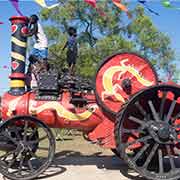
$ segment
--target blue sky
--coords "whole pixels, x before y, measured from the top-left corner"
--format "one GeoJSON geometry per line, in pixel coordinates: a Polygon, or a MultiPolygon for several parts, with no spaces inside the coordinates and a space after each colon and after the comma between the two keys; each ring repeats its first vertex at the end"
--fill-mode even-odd
{"type": "MultiPolygon", "coordinates": [[[[159,30],[165,33],[170,37],[172,44],[172,48],[175,50],[177,59],[180,59],[180,28],[179,24],[180,16],[180,10],[169,9],[165,8],[161,5],[160,0],[152,0],[154,1],[149,0],[148,3],[151,8],[156,11],[161,15],[157,16],[152,14],[147,11],[146,10],[146,14],[150,16],[152,18],[153,22],[159,30]]],[[[4,22],[4,24],[0,26],[0,68],[4,65],[8,65],[10,67],[10,50],[11,46],[10,41],[10,23],[8,19],[12,16],[17,15],[17,12],[8,0],[0,0],[0,21],[4,22]]],[[[32,0],[21,0],[19,4],[21,10],[24,15],[28,16],[32,14],[37,13],[40,11],[41,7],[32,0]]],[[[9,88],[9,81],[8,77],[10,73],[10,69],[9,70],[1,68],[0,69],[0,95],[9,88]]],[[[172,1],[174,0],[170,1],[177,7],[180,7],[180,0],[172,1]]],[[[127,0],[131,4],[132,2],[132,6],[134,6],[136,2],[136,0],[127,0]]],[[[54,0],[54,3],[58,1],[54,0]]],[[[51,0],[52,4],[53,0],[51,0]]],[[[177,66],[180,67],[180,65],[177,66]]]]}

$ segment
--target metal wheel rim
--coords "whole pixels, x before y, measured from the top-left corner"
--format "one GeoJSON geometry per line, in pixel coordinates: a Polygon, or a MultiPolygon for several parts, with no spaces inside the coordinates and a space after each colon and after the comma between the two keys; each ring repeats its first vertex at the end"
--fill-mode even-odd
{"type": "MultiPolygon", "coordinates": [[[[52,133],[50,129],[42,122],[37,119],[37,118],[29,116],[18,116],[10,119],[4,122],[0,127],[0,133],[2,134],[8,125],[13,125],[13,123],[20,123],[20,121],[24,121],[24,129],[25,129],[23,137],[15,138],[8,137],[9,135],[5,134],[10,140],[12,143],[12,140],[15,146],[15,150],[8,152],[12,154],[13,158],[9,160],[8,165],[6,160],[8,157],[4,160],[2,160],[2,156],[1,155],[0,164],[0,172],[5,176],[8,178],[13,179],[27,180],[36,178],[38,176],[48,168],[52,161],[55,153],[55,141],[52,133]],[[45,159],[40,165],[38,169],[34,169],[36,168],[35,164],[36,163],[32,164],[38,157],[36,154],[35,150],[33,150],[35,144],[42,142],[45,138],[47,138],[49,142],[49,146],[46,150],[48,155],[45,159]],[[29,132],[28,128],[31,128],[29,122],[30,124],[30,122],[43,129],[46,134],[46,137],[39,137],[38,140],[31,140],[30,136],[27,135],[29,132]],[[13,167],[16,161],[18,162],[18,170],[17,170],[13,172],[9,172],[13,167]],[[28,141],[27,142],[27,147],[23,149],[22,147],[25,147],[25,143],[26,144],[24,140],[28,141]],[[19,153],[14,159],[14,155],[15,153],[13,151],[17,152],[16,154],[19,153]],[[21,173],[24,172],[28,172],[30,173],[23,174],[21,173]],[[20,143],[24,144],[23,146],[19,145],[20,143]],[[24,169],[28,168],[28,170],[24,169]],[[28,163],[25,165],[23,164],[28,163]],[[11,166],[8,168],[6,167],[11,166]],[[27,139],[30,138],[30,140],[27,139]]],[[[41,158],[40,155],[38,161],[42,160],[42,156],[41,158]]],[[[41,148],[43,148],[38,145],[37,150],[41,148]]],[[[34,133],[32,130],[32,134],[34,133]]]]}
{"type": "Polygon", "coordinates": [[[176,125],[171,122],[177,120],[180,116],[180,110],[179,106],[180,98],[180,89],[175,86],[162,85],[156,86],[150,88],[137,94],[127,105],[123,113],[119,115],[119,141],[118,148],[121,154],[121,155],[128,164],[143,176],[149,179],[163,179],[174,180],[180,177],[180,165],[177,167],[176,157],[180,160],[180,151],[178,155],[175,151],[175,143],[180,142],[179,137],[175,139],[169,140],[166,139],[166,134],[170,133],[168,137],[169,139],[172,134],[178,136],[179,129],[179,125],[176,125]],[[135,103],[140,101],[138,99],[143,97],[148,96],[150,91],[152,91],[152,97],[147,97],[147,99],[155,98],[156,91],[161,92],[161,91],[171,93],[173,91],[174,95],[173,99],[170,99],[170,94],[163,96],[165,94],[162,93],[158,103],[160,103],[159,112],[156,105],[148,101],[150,111],[152,111],[151,117],[154,116],[155,126],[150,120],[153,118],[148,118],[148,121],[144,121],[139,117],[143,117],[143,109],[147,115],[148,114],[147,109],[140,102],[139,111],[135,113],[136,109],[133,109],[133,113],[129,112],[131,108],[136,106],[135,103]],[[162,111],[163,107],[169,107],[163,115],[164,117],[162,121],[166,121],[171,125],[166,128],[166,124],[161,127],[161,122],[158,122],[158,119],[155,114],[158,114],[158,116],[162,116],[162,111]],[[129,151],[130,145],[136,145],[142,142],[143,146],[132,151],[134,152],[129,151]],[[132,137],[132,135],[140,136],[135,138],[132,142],[127,142],[127,140],[122,140],[132,137]],[[136,124],[135,128],[130,127],[130,125],[127,125],[130,121],[136,124]],[[141,114],[138,118],[137,118],[132,115],[136,114],[141,114]],[[168,167],[163,166],[168,162],[168,167]],[[155,129],[151,131],[151,125],[155,129]],[[154,169],[150,167],[154,165],[154,169]],[[128,121],[126,125],[125,120],[128,121]],[[158,138],[155,138],[157,134],[158,138]],[[171,129],[176,129],[174,130],[171,131],[171,129]],[[155,166],[153,163],[154,160],[155,166]],[[165,97],[165,101],[163,100],[165,97]],[[173,142],[171,145],[171,141],[173,142]]]}

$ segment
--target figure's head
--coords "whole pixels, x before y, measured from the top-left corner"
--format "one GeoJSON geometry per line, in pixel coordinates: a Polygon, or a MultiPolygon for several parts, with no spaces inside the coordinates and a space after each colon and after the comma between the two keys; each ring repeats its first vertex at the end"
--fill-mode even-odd
{"type": "Polygon", "coordinates": [[[33,24],[37,23],[37,22],[39,19],[37,15],[34,14],[30,16],[29,21],[32,25],[33,24]]]}
{"type": "Polygon", "coordinates": [[[71,36],[77,36],[77,33],[76,35],[77,31],[74,27],[69,27],[68,30],[68,34],[71,36]]]}

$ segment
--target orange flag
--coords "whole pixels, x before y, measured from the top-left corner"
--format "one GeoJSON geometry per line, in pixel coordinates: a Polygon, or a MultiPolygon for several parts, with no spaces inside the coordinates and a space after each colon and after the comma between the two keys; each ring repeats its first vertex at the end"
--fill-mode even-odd
{"type": "Polygon", "coordinates": [[[125,11],[129,18],[131,18],[132,17],[128,10],[126,6],[121,3],[121,0],[112,0],[112,1],[117,7],[123,11],[125,11]]]}

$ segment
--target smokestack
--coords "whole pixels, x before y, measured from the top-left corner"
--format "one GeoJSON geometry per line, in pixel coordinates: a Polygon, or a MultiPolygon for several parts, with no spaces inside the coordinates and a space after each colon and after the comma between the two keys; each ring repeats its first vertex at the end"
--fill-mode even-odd
{"type": "Polygon", "coordinates": [[[10,18],[11,24],[11,29],[12,33],[11,40],[11,74],[9,78],[10,78],[10,88],[9,93],[16,96],[21,95],[25,93],[25,63],[26,55],[27,41],[27,37],[24,37],[23,34],[26,34],[28,30],[28,26],[27,28],[28,22],[28,18],[23,16],[14,16],[10,18]]]}

